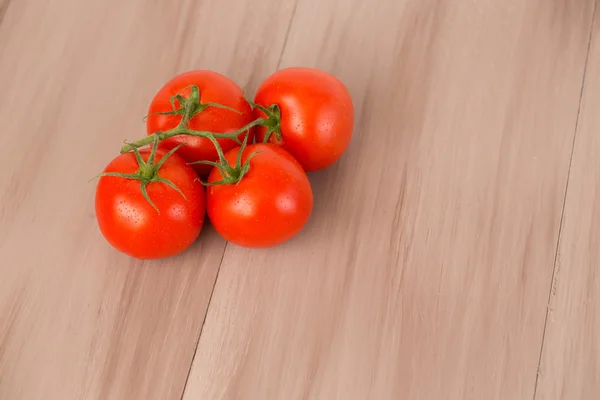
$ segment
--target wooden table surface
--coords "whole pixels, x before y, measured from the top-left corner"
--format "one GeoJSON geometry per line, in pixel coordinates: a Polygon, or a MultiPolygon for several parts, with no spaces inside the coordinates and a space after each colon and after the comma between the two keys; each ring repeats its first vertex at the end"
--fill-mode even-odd
{"type": "Polygon", "coordinates": [[[600,8],[594,0],[325,0],[101,0],[0,0],[0,400],[140,399],[229,400],[451,400],[596,400],[600,389],[600,8]],[[267,250],[248,250],[226,243],[209,227],[186,253],[164,261],[140,262],[114,251],[98,231],[93,204],[96,183],[89,181],[116,155],[123,141],[144,136],[143,116],[155,91],[174,75],[192,69],[211,69],[229,76],[252,95],[262,80],[279,68],[299,65],[321,68],[338,76],[349,88],[356,106],[355,134],[346,155],[329,170],[311,174],[316,206],[306,230],[285,245],[267,250]]]}

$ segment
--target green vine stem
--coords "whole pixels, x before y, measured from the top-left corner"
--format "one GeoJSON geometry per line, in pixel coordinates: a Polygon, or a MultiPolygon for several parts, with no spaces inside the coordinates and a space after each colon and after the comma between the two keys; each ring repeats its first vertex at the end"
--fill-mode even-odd
{"type": "Polygon", "coordinates": [[[212,141],[212,139],[229,139],[234,140],[237,144],[241,144],[238,138],[239,134],[243,133],[243,130],[230,133],[216,133],[208,131],[197,131],[188,128],[182,121],[176,128],[163,132],[156,132],[142,139],[129,143],[124,144],[121,149],[121,154],[125,153],[150,144],[154,142],[156,137],[160,143],[160,141],[179,135],[185,135],[206,138],[212,141]]]}
{"type": "Polygon", "coordinates": [[[181,135],[195,136],[210,139],[214,136],[218,138],[234,140],[237,144],[241,144],[237,136],[244,131],[234,133],[217,133],[206,131],[199,131],[190,129],[188,125],[190,120],[195,116],[209,107],[213,107],[225,109],[241,114],[241,112],[230,107],[216,103],[201,103],[200,91],[197,85],[189,85],[175,95],[171,97],[170,102],[172,107],[172,111],[153,113],[145,117],[145,119],[152,115],[181,115],[181,122],[174,128],[164,132],[156,132],[142,139],[123,145],[121,149],[121,154],[131,151],[135,148],[139,148],[151,144],[157,137],[159,142],[174,136],[181,135]],[[184,97],[181,93],[189,89],[190,91],[189,97],[184,97]]]}
{"type": "MultiPolygon", "coordinates": [[[[216,107],[230,110],[239,113],[239,111],[217,103],[201,103],[199,88],[194,85],[190,85],[171,98],[172,110],[167,112],[159,112],[150,115],[181,115],[181,120],[177,127],[167,131],[154,133],[142,139],[123,145],[120,150],[121,154],[133,151],[138,155],[138,148],[154,143],[155,148],[160,141],[179,135],[185,135],[206,138],[215,146],[219,157],[219,162],[200,160],[189,164],[206,164],[218,168],[223,176],[223,180],[211,184],[202,182],[205,186],[224,184],[234,184],[239,182],[248,171],[250,167],[249,160],[258,153],[251,153],[245,163],[241,165],[241,155],[247,144],[248,134],[244,136],[243,143],[239,139],[239,135],[256,126],[266,127],[266,133],[263,140],[266,144],[272,135],[276,135],[277,140],[282,141],[281,126],[281,113],[278,105],[274,104],[268,107],[257,104],[247,99],[248,104],[264,113],[266,117],[260,117],[234,132],[226,133],[220,133],[194,130],[189,128],[189,121],[196,115],[209,107],[216,107]],[[238,155],[238,159],[235,166],[230,166],[226,160],[217,139],[231,139],[241,146],[238,155]],[[191,89],[189,97],[183,97],[180,93],[187,89],[191,89]]],[[[171,155],[180,145],[167,154],[171,155]]]]}
{"type": "Polygon", "coordinates": [[[188,125],[189,121],[196,115],[208,107],[217,107],[231,110],[240,113],[238,111],[217,103],[210,103],[200,104],[199,90],[197,86],[192,85],[188,87],[191,91],[189,98],[184,98],[180,93],[171,98],[172,111],[155,113],[162,115],[181,115],[182,118],[178,126],[170,130],[162,132],[156,132],[142,139],[129,143],[123,145],[120,152],[125,153],[150,144],[158,137],[159,142],[174,136],[185,135],[205,138],[211,140],[214,144],[216,139],[230,139],[241,145],[238,136],[256,126],[262,126],[268,128],[264,138],[264,143],[268,142],[272,134],[276,134],[277,140],[282,141],[280,125],[281,121],[281,116],[279,107],[275,104],[268,107],[261,106],[247,99],[246,100],[251,106],[260,110],[266,115],[266,118],[260,117],[234,132],[226,133],[219,133],[207,131],[199,131],[190,129],[188,125]],[[179,102],[180,106],[178,108],[175,101],[179,102]]]}

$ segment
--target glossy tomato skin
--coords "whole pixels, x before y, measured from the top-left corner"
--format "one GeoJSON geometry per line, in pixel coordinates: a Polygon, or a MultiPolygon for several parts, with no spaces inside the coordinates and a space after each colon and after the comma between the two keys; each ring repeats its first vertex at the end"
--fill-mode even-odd
{"type": "MultiPolygon", "coordinates": [[[[207,207],[208,215],[215,229],[227,240],[237,245],[252,248],[266,248],[284,243],[300,232],[309,219],[313,206],[313,196],[311,186],[306,174],[296,160],[279,146],[261,143],[247,146],[242,153],[243,162],[254,152],[261,152],[250,159],[250,171],[236,184],[211,186],[207,187],[207,207]]],[[[230,151],[225,155],[231,166],[235,164],[239,147],[230,151]]],[[[214,168],[208,178],[209,182],[216,182],[222,179],[220,171],[214,168]]]]}
{"type": "MultiPolygon", "coordinates": [[[[186,200],[174,189],[163,183],[153,181],[147,185],[147,191],[150,198],[159,210],[160,214],[146,201],[141,192],[139,180],[127,179],[120,177],[100,177],[96,190],[95,207],[97,220],[102,234],[113,247],[130,256],[140,259],[156,259],[176,255],[187,249],[197,238],[203,226],[205,214],[205,196],[204,189],[193,169],[181,158],[174,154],[167,159],[158,172],[159,176],[172,182],[185,194],[186,200]]],[[[118,156],[107,165],[104,172],[135,173],[138,167],[134,154],[130,152],[118,156]]],[[[156,161],[160,160],[166,152],[159,149],[156,155],[156,161]]],[[[149,151],[140,151],[144,160],[148,159],[149,151]]]]}
{"type": "MultiPolygon", "coordinates": [[[[268,77],[260,86],[255,97],[255,103],[267,107],[275,103],[280,107],[282,141],[278,142],[274,133],[270,138],[270,142],[279,144],[297,159],[306,172],[317,171],[330,166],[340,158],[347,148],[351,140],[354,123],[354,109],[351,97],[347,89],[341,81],[329,73],[313,68],[295,67],[280,70],[268,77]]],[[[257,142],[263,141],[266,130],[262,127],[257,130],[257,142]]],[[[266,115],[256,108],[255,115],[262,117],[266,115]]]]}
{"type": "MultiPolygon", "coordinates": [[[[171,98],[179,93],[187,99],[191,91],[187,87],[194,85],[199,87],[201,104],[212,103],[218,103],[237,110],[242,114],[229,110],[210,106],[194,116],[189,122],[189,127],[194,130],[203,130],[218,133],[228,133],[233,132],[252,122],[254,118],[252,109],[244,97],[242,89],[233,81],[217,72],[205,70],[194,70],[176,76],[165,84],[156,94],[150,104],[146,123],[148,135],[158,131],[165,131],[175,128],[180,122],[182,117],[178,115],[167,116],[153,114],[159,112],[167,112],[172,110],[171,98]]],[[[169,150],[183,143],[187,144],[178,150],[178,154],[188,162],[193,162],[201,160],[217,161],[218,156],[214,146],[208,139],[190,136],[179,135],[161,142],[160,147],[169,150]]],[[[210,166],[199,164],[191,165],[201,177],[206,177],[210,171],[210,166]]],[[[224,152],[238,145],[230,139],[218,139],[224,152]]],[[[254,128],[251,128],[248,140],[250,144],[254,138],[254,128]]],[[[244,137],[243,132],[239,137],[241,142],[244,137]]]]}

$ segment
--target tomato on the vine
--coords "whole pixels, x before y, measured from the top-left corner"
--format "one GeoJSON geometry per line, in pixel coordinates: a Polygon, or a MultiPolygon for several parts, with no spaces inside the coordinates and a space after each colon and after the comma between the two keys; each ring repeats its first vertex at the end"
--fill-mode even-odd
{"type": "Polygon", "coordinates": [[[241,178],[238,183],[224,183],[225,174],[218,168],[214,168],[209,175],[207,193],[207,209],[208,215],[216,231],[229,241],[240,246],[254,248],[264,248],[274,246],[287,241],[300,232],[309,219],[313,206],[313,196],[311,186],[307,176],[298,162],[287,152],[280,147],[272,144],[259,143],[246,146],[240,154],[240,147],[231,150],[224,155],[229,165],[238,165],[233,178],[241,178]]]}
{"type": "Polygon", "coordinates": [[[268,126],[260,126],[256,134],[257,142],[264,140],[265,135],[269,134],[269,142],[280,145],[297,159],[306,172],[321,170],[331,165],[339,159],[348,147],[353,133],[354,117],[354,109],[352,99],[345,85],[336,77],[326,72],[313,68],[295,67],[280,70],[268,77],[260,86],[255,97],[255,115],[262,118],[270,117],[272,124],[268,126]],[[280,134],[281,141],[276,137],[280,134]]]}
{"type": "Polygon", "coordinates": [[[174,149],[168,153],[155,147],[155,154],[148,150],[135,151],[119,155],[108,164],[100,178],[96,190],[95,205],[97,221],[102,234],[111,245],[123,253],[139,259],[156,259],[175,255],[184,251],[196,240],[202,229],[205,216],[205,191],[194,170],[180,157],[172,153],[174,149]]]}
{"type": "MultiPolygon", "coordinates": [[[[148,135],[157,132],[163,132],[177,127],[183,119],[181,114],[185,105],[176,99],[172,104],[172,99],[179,94],[192,107],[193,115],[188,122],[188,127],[194,130],[221,133],[233,133],[254,120],[253,113],[251,107],[245,99],[241,88],[230,79],[214,71],[202,70],[194,70],[176,76],[169,81],[156,93],[149,107],[146,126],[148,135]],[[199,89],[199,99],[191,99],[193,85],[199,89]],[[181,113],[173,113],[174,106],[181,113]]],[[[177,153],[189,163],[202,160],[217,161],[218,155],[212,142],[206,138],[183,135],[179,135],[161,141],[160,148],[171,149],[181,144],[185,144],[177,153]]],[[[224,152],[238,145],[233,139],[217,139],[224,152]]],[[[194,168],[199,175],[205,177],[211,171],[209,166],[195,163],[194,168]]],[[[254,128],[249,133],[251,143],[254,136],[254,128]]],[[[246,132],[239,134],[239,140],[242,141],[246,132]]]]}

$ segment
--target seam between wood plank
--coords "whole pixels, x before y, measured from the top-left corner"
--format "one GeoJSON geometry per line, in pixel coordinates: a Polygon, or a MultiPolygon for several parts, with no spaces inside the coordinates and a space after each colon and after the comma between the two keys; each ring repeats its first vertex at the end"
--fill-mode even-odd
{"type": "Polygon", "coordinates": [[[188,14],[184,17],[183,28],[181,34],[181,38],[178,51],[179,55],[178,59],[175,65],[175,74],[181,73],[182,61],[184,59],[183,54],[186,44],[186,40],[188,37],[188,33],[193,23],[192,19],[194,7],[197,3],[193,1],[186,3],[184,13],[188,14]]]}
{"type": "Polygon", "coordinates": [[[228,243],[224,247],[215,279],[208,302],[198,337],[190,363],[180,398],[181,400],[184,398],[189,379],[198,348],[200,340],[207,318],[212,300],[217,284],[223,261],[228,243]]]}
{"type": "Polygon", "coordinates": [[[279,70],[283,57],[285,50],[287,46],[288,40],[295,17],[299,0],[296,0],[294,4],[294,5],[290,19],[290,21],[287,29],[282,47],[278,60],[276,67],[276,70],[279,70]]]}
{"type": "Polygon", "coordinates": [[[598,0],[595,0],[594,5],[591,23],[589,29],[590,30],[587,49],[586,59],[584,65],[580,95],[575,125],[571,151],[565,187],[557,240],[552,274],[549,291],[543,330],[540,351],[537,366],[535,381],[534,385],[533,400],[536,400],[542,359],[544,351],[544,346],[546,335],[549,314],[550,304],[554,287],[554,283],[556,275],[559,251],[568,191],[575,145],[580,122],[580,116],[583,97],[590,53],[597,8],[598,0]]]}
{"type": "MultiPolygon", "coordinates": [[[[204,328],[211,306],[214,293],[217,286],[220,273],[227,249],[230,243],[226,241],[223,251],[213,286],[211,292],[202,324],[194,350],[192,358],[190,363],[181,395],[180,400],[184,399],[189,380],[200,342],[204,328]]],[[[281,64],[284,52],[286,48],[291,29],[295,16],[297,10],[298,0],[296,0],[291,14],[290,19],[276,67],[277,71],[281,64]]]]}

